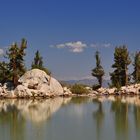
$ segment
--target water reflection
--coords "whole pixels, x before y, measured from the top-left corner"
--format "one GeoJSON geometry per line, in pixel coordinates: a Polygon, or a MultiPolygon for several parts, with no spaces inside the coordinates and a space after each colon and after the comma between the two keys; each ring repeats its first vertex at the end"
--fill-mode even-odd
{"type": "Polygon", "coordinates": [[[96,122],[97,138],[98,139],[100,139],[100,132],[102,129],[103,121],[105,121],[105,120],[104,116],[108,116],[104,112],[103,106],[105,106],[106,102],[110,103],[108,105],[110,112],[107,113],[110,114],[110,124],[108,125],[112,125],[112,123],[114,123],[115,135],[116,140],[131,139],[129,136],[130,136],[129,132],[136,133],[140,139],[139,130],[140,132],[140,100],[139,96],[131,97],[119,97],[111,96],[109,97],[101,97],[93,100],[94,105],[95,104],[98,104],[98,106],[97,110],[93,112],[93,118],[96,122]],[[111,122],[111,119],[113,119],[113,122],[111,122]],[[135,131],[131,129],[135,128],[135,131]]]}
{"type": "MultiPolygon", "coordinates": [[[[30,121],[37,123],[39,123],[43,122],[51,117],[51,115],[57,111],[61,106],[68,103],[71,99],[72,98],[53,98],[55,99],[51,99],[43,100],[45,99],[39,100],[24,100],[26,99],[20,100],[16,100],[18,99],[12,100],[0,100],[0,113],[1,118],[5,119],[6,116],[11,115],[17,116],[19,118],[23,120],[30,121]]],[[[6,119],[5,121],[7,121],[6,119]]]]}
{"type": "Polygon", "coordinates": [[[136,107],[138,106],[134,106],[134,118],[135,122],[136,130],[137,131],[139,132],[140,128],[140,106],[136,107]]]}
{"type": "Polygon", "coordinates": [[[93,103],[97,105],[98,106],[96,111],[93,112],[93,119],[96,120],[96,128],[97,140],[101,139],[100,138],[100,133],[102,132],[99,132],[103,129],[101,128],[103,123],[105,113],[104,115],[104,113],[102,103],[100,100],[101,99],[96,98],[98,99],[93,99],[93,103]]]}
{"type": "Polygon", "coordinates": [[[23,117],[18,113],[20,111],[12,104],[14,103],[10,104],[8,103],[7,105],[6,103],[1,101],[0,104],[0,125],[7,127],[3,129],[0,129],[1,135],[4,135],[5,133],[5,137],[7,137],[7,139],[16,140],[20,139],[21,140],[25,139],[24,138],[24,129],[25,121],[23,117]],[[6,129],[6,135],[4,130],[4,129],[6,129]],[[8,138],[9,135],[10,138],[8,138]]]}
{"type": "Polygon", "coordinates": [[[126,139],[129,140],[133,139],[138,140],[140,139],[140,101],[139,97],[119,97],[109,96],[111,97],[89,98],[58,98],[42,100],[0,100],[0,139],[5,140],[25,140],[23,139],[30,140],[30,139],[39,140],[37,139],[44,140],[48,139],[57,140],[65,140],[65,139],[69,140],[73,139],[80,140],[84,140],[88,138],[92,139],[101,140],[107,140],[111,139],[118,140],[122,140],[126,139]]]}
{"type": "Polygon", "coordinates": [[[116,132],[117,136],[116,134],[117,139],[121,139],[118,137],[122,136],[122,133],[124,137],[125,135],[125,139],[129,139],[127,138],[128,134],[128,124],[129,126],[128,117],[128,113],[129,107],[127,102],[125,103],[121,102],[121,99],[116,99],[116,101],[114,102],[112,102],[111,106],[111,110],[114,114],[114,120],[116,132]]]}
{"type": "Polygon", "coordinates": [[[74,104],[78,104],[78,105],[87,103],[92,100],[88,97],[75,97],[71,99],[71,103],[74,104]]]}

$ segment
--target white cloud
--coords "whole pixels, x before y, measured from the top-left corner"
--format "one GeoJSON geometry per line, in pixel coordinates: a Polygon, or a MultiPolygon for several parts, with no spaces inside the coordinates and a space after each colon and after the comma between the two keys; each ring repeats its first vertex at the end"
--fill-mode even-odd
{"type": "Polygon", "coordinates": [[[59,48],[64,48],[65,46],[65,44],[60,44],[56,45],[56,48],[61,49],[59,48]]]}
{"type": "Polygon", "coordinates": [[[83,52],[86,47],[89,46],[93,48],[111,48],[113,45],[110,43],[95,43],[88,45],[84,43],[81,41],[78,41],[74,42],[68,42],[61,44],[53,45],[49,46],[51,47],[59,49],[63,49],[66,48],[67,49],[71,52],[75,53],[79,53],[83,52]]]}
{"type": "Polygon", "coordinates": [[[4,50],[2,49],[0,49],[0,56],[3,56],[4,54],[4,50]]]}
{"type": "Polygon", "coordinates": [[[97,43],[93,43],[95,44],[91,44],[90,47],[97,48],[108,48],[112,47],[112,44],[110,43],[102,43],[104,44],[97,43]]]}
{"type": "Polygon", "coordinates": [[[112,44],[111,43],[106,43],[108,44],[104,44],[105,49],[106,48],[108,48],[112,47],[112,44]]]}
{"type": "Polygon", "coordinates": [[[56,46],[51,45],[52,48],[52,46],[58,48],[59,49],[66,48],[71,52],[76,53],[80,53],[84,51],[84,50],[87,46],[88,45],[81,42],[82,41],[79,41],[75,42],[69,42],[61,44],[55,45],[56,46]]]}

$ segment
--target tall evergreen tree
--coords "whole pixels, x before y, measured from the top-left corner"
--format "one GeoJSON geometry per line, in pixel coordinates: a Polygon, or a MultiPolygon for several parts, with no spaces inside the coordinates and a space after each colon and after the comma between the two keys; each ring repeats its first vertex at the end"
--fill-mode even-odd
{"type": "Polygon", "coordinates": [[[133,64],[134,68],[134,72],[132,73],[133,79],[135,82],[135,83],[139,83],[140,81],[140,52],[136,52],[135,56],[134,57],[134,63],[133,64]]]}
{"type": "Polygon", "coordinates": [[[115,72],[110,73],[112,83],[111,86],[113,86],[118,87],[127,85],[129,80],[128,71],[128,66],[131,62],[129,55],[129,53],[126,46],[119,46],[121,47],[117,47],[115,48],[114,57],[114,65],[113,63],[112,68],[116,69],[113,71],[115,72]]]}
{"type": "Polygon", "coordinates": [[[10,76],[9,66],[8,63],[7,63],[3,61],[4,62],[0,62],[0,83],[4,84],[5,82],[9,80],[10,76]]]}
{"type": "Polygon", "coordinates": [[[24,62],[25,50],[27,47],[27,41],[24,39],[23,38],[19,47],[17,43],[12,44],[8,51],[7,52],[7,56],[9,60],[9,69],[11,77],[12,80],[15,86],[18,84],[18,80],[20,76],[24,73],[26,69],[25,68],[24,62]]]}
{"type": "Polygon", "coordinates": [[[37,50],[35,54],[34,61],[32,63],[31,68],[34,69],[36,68],[44,71],[49,75],[51,74],[49,70],[48,69],[44,67],[43,62],[43,57],[41,56],[39,51],[37,50]]]}
{"type": "Polygon", "coordinates": [[[92,71],[92,76],[96,77],[98,80],[100,88],[102,86],[102,82],[104,74],[104,70],[102,66],[101,65],[101,61],[99,56],[99,52],[97,50],[95,53],[96,62],[96,66],[92,71]]]}

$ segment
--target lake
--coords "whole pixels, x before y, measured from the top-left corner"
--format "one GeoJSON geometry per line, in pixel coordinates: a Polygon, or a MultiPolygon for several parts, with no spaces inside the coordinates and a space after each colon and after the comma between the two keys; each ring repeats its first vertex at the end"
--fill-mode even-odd
{"type": "Polygon", "coordinates": [[[61,98],[33,100],[21,99],[23,100],[11,99],[0,100],[0,140],[88,140],[92,139],[97,140],[140,140],[140,101],[139,97],[117,97],[109,96],[111,97],[89,98],[81,97],[73,98],[61,98]]]}

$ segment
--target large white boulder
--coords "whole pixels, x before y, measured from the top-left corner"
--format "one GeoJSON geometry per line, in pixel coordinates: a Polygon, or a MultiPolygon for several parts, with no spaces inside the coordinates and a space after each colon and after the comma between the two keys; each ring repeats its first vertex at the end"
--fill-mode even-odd
{"type": "Polygon", "coordinates": [[[49,82],[50,76],[45,73],[44,71],[37,69],[33,69],[31,70],[26,72],[18,81],[20,83],[25,86],[27,86],[30,90],[30,88],[33,89],[38,89],[39,86],[45,83],[47,84],[45,85],[49,85],[49,82]]]}
{"type": "Polygon", "coordinates": [[[23,85],[18,85],[15,90],[14,92],[17,97],[31,97],[32,95],[31,91],[26,87],[23,85]]]}
{"type": "Polygon", "coordinates": [[[52,77],[50,79],[50,84],[49,85],[51,93],[59,95],[62,95],[63,93],[63,89],[59,82],[55,79],[52,77]]]}
{"type": "Polygon", "coordinates": [[[43,71],[38,69],[33,69],[27,72],[20,78],[18,82],[21,84],[17,86],[15,90],[15,94],[18,96],[42,96],[63,95],[63,89],[59,82],[55,79],[52,77],[48,75],[43,71]]]}

